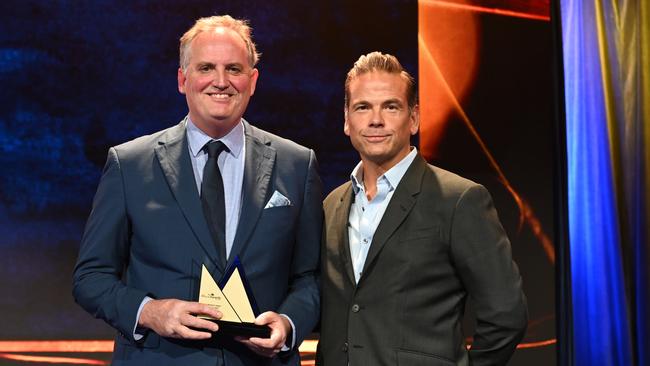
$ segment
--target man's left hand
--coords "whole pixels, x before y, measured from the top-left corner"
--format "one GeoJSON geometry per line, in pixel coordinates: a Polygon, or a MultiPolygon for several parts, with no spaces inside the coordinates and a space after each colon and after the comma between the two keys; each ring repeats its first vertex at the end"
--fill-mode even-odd
{"type": "Polygon", "coordinates": [[[290,323],[287,318],[274,312],[269,311],[259,315],[256,319],[254,323],[258,325],[268,325],[271,329],[271,333],[269,338],[260,338],[254,337],[246,339],[238,337],[237,340],[247,346],[252,351],[259,355],[271,358],[278,354],[285,344],[288,334],[292,331],[290,323]]]}

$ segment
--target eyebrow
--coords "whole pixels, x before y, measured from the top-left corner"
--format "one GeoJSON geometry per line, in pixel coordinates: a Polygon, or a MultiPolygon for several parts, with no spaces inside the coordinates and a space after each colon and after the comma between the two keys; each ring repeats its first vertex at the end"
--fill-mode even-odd
{"type": "Polygon", "coordinates": [[[393,104],[404,105],[405,103],[401,100],[396,98],[392,98],[387,100],[386,100],[382,102],[382,105],[393,104]]]}
{"type": "Polygon", "coordinates": [[[370,105],[371,103],[365,100],[362,100],[354,102],[349,105],[351,107],[355,107],[361,105],[370,105]]]}
{"type": "MultiPolygon", "coordinates": [[[[380,105],[383,106],[391,104],[396,104],[402,106],[406,104],[405,102],[397,98],[391,98],[381,102],[380,105]]],[[[372,103],[364,99],[357,101],[350,104],[351,107],[362,105],[372,105],[372,103]]]]}
{"type": "MultiPolygon", "coordinates": [[[[200,61],[195,64],[199,67],[204,66],[216,67],[216,64],[212,62],[206,61],[200,61]]],[[[238,62],[231,62],[225,64],[225,67],[231,67],[235,66],[240,67],[243,69],[243,67],[244,69],[246,64],[238,62]]]]}
{"type": "Polygon", "coordinates": [[[213,67],[215,66],[215,64],[210,62],[204,61],[206,62],[197,62],[196,65],[198,67],[208,66],[213,67]]]}

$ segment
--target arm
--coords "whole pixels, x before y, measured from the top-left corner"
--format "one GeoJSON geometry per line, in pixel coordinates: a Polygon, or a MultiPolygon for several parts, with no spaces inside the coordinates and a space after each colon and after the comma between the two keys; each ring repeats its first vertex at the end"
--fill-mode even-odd
{"type": "Polygon", "coordinates": [[[152,300],[143,305],[139,320],[137,314],[143,299],[149,294],[142,290],[127,286],[122,280],[123,272],[129,261],[131,223],[128,218],[124,183],[118,155],[115,149],[110,148],[107,160],[93,203],[93,207],[86,225],[76,266],[74,272],[73,294],[77,302],[89,313],[104,320],[119,331],[126,338],[135,342],[133,331],[136,325],[152,329],[163,336],[171,336],[197,338],[208,338],[210,333],[190,331],[185,325],[216,330],[213,323],[203,321],[189,315],[203,313],[214,317],[219,315],[214,310],[206,309],[198,304],[176,300],[152,300]]]}
{"type": "Polygon", "coordinates": [[[318,278],[323,217],[322,198],[322,184],[317,171],[318,166],[314,152],[310,150],[309,163],[307,175],[304,185],[304,195],[300,215],[296,225],[295,244],[293,254],[289,293],[277,312],[287,315],[294,322],[296,335],[295,345],[299,346],[307,335],[312,331],[320,316],[320,292],[318,278]]]}
{"type": "Polygon", "coordinates": [[[317,164],[314,153],[310,151],[306,177],[304,184],[302,205],[295,227],[295,241],[292,256],[289,284],[289,292],[277,312],[267,312],[259,316],[256,320],[256,324],[268,324],[272,329],[271,337],[267,339],[252,338],[244,343],[256,353],[270,357],[278,353],[282,348],[291,332],[295,330],[295,337],[291,342],[295,350],[312,330],[319,319],[320,300],[317,274],[319,262],[320,245],[322,225],[322,188],[320,179],[317,172],[317,164]],[[295,329],[292,328],[287,318],[291,319],[295,329]]]}
{"type": "Polygon", "coordinates": [[[472,365],[505,365],[511,356],[525,332],[527,324],[527,311],[526,300],[522,290],[522,282],[517,266],[512,260],[510,243],[501,225],[489,194],[484,187],[476,185],[468,188],[461,196],[455,208],[451,234],[452,256],[461,279],[475,307],[477,321],[473,344],[469,352],[472,365]]]}
{"type": "Polygon", "coordinates": [[[133,328],[136,323],[136,313],[147,292],[128,287],[121,281],[123,268],[128,260],[130,228],[127,216],[124,189],[119,160],[115,148],[109,150],[107,161],[94,199],[91,213],[87,221],[73,278],[73,294],[77,303],[94,316],[104,320],[119,331],[125,337],[133,341],[133,328]]]}

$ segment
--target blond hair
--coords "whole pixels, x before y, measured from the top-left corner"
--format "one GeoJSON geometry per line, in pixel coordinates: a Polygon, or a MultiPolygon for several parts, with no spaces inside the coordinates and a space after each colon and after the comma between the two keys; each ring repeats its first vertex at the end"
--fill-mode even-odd
{"type": "Polygon", "coordinates": [[[374,71],[380,71],[392,74],[399,74],[406,83],[407,89],[407,103],[410,110],[417,104],[417,96],[414,78],[406,71],[395,56],[375,51],[361,56],[355,63],[348,73],[345,83],[345,109],[348,109],[350,97],[350,83],[356,78],[364,74],[374,71]]]}

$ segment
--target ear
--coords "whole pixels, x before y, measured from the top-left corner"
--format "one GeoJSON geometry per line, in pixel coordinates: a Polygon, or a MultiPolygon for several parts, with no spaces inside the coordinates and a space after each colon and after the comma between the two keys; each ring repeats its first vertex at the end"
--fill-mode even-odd
{"type": "Polygon", "coordinates": [[[418,132],[419,128],[420,120],[419,109],[419,105],[416,104],[412,109],[410,115],[410,131],[411,135],[415,135],[418,132]]]}
{"type": "Polygon", "coordinates": [[[345,135],[350,136],[349,126],[348,119],[348,113],[347,108],[344,108],[344,131],[345,135]]]}
{"type": "Polygon", "coordinates": [[[185,85],[186,77],[181,68],[179,67],[177,74],[178,85],[178,89],[181,94],[185,94],[185,85]]]}
{"type": "Polygon", "coordinates": [[[258,69],[254,68],[251,71],[251,76],[250,74],[251,79],[250,88],[250,95],[252,96],[254,93],[256,88],[256,84],[259,76],[259,72],[258,69]]]}

